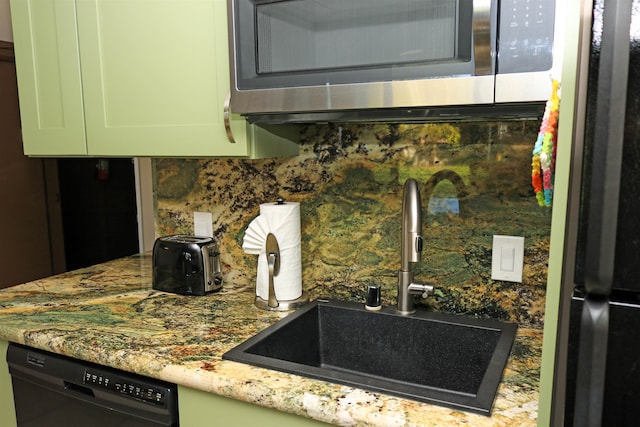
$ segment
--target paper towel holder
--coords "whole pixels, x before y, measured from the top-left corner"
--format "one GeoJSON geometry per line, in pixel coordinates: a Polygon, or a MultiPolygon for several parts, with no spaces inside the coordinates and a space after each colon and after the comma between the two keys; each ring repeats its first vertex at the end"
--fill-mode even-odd
{"type": "Polygon", "coordinates": [[[277,307],[272,307],[268,305],[268,301],[263,299],[257,295],[255,298],[255,306],[261,309],[272,311],[290,311],[295,310],[309,302],[309,298],[307,293],[304,290],[299,298],[292,300],[279,300],[277,307]]]}
{"type": "Polygon", "coordinates": [[[307,303],[309,299],[305,291],[302,291],[301,296],[293,300],[277,300],[274,287],[274,276],[278,276],[280,265],[280,252],[278,243],[274,234],[268,233],[265,247],[267,256],[269,276],[268,301],[256,295],[255,304],[258,308],[274,311],[287,311],[294,310],[307,303]]]}

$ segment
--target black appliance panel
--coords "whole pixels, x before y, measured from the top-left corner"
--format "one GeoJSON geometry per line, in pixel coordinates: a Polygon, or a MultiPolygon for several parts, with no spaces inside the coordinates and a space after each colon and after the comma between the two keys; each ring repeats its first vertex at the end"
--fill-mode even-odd
{"type": "MultiPolygon", "coordinates": [[[[607,356],[604,387],[604,401],[602,417],[603,426],[637,426],[640,418],[640,407],[637,396],[640,396],[640,344],[638,340],[638,332],[640,328],[640,303],[636,304],[620,303],[609,303],[609,331],[606,348],[607,356]]],[[[567,369],[567,388],[565,414],[565,426],[574,426],[574,419],[575,395],[577,379],[577,357],[578,351],[582,309],[585,298],[577,296],[572,299],[571,306],[571,317],[569,333],[569,355],[567,369]]]]}
{"type": "MultiPolygon", "coordinates": [[[[632,6],[630,37],[630,49],[623,152],[617,222],[618,231],[616,235],[613,289],[632,291],[640,291],[640,227],[637,222],[640,215],[640,119],[640,43],[640,1],[635,0],[632,6]]],[[[604,0],[595,0],[594,4],[588,90],[582,182],[578,240],[576,248],[575,271],[575,282],[578,287],[585,287],[585,254],[587,250],[587,235],[592,172],[594,168],[601,168],[603,159],[594,155],[594,147],[596,122],[596,103],[598,96],[597,85],[599,73],[598,66],[601,57],[602,27],[604,0]]]]}
{"type": "Polygon", "coordinates": [[[16,344],[10,343],[7,353],[7,360],[13,388],[17,427],[76,427],[84,426],[101,427],[124,426],[149,427],[175,427],[179,425],[177,401],[177,386],[170,383],[109,368],[16,344]]]}

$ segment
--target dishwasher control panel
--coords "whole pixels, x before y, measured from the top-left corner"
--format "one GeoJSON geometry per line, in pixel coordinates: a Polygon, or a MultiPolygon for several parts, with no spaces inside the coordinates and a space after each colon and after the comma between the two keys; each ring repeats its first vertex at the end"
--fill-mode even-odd
{"type": "Polygon", "coordinates": [[[62,355],[14,343],[9,343],[6,356],[8,370],[11,377],[17,426],[67,426],[72,415],[73,425],[92,426],[136,426],[141,425],[178,426],[178,410],[177,385],[172,383],[62,355]],[[34,406],[34,399],[39,403],[34,406]]]}
{"type": "Polygon", "coordinates": [[[166,403],[165,397],[168,392],[166,388],[152,385],[130,379],[125,379],[113,374],[91,369],[85,369],[84,374],[83,383],[86,385],[101,387],[108,391],[138,399],[155,405],[164,407],[166,403]]]}

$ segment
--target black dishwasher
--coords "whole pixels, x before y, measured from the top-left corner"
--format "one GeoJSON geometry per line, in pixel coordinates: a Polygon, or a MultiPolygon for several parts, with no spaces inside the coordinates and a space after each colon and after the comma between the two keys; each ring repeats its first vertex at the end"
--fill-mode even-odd
{"type": "Polygon", "coordinates": [[[103,427],[121,426],[134,427],[178,426],[177,385],[125,372],[12,343],[10,343],[7,353],[7,361],[12,382],[17,422],[18,427],[70,427],[81,426],[103,427]]]}

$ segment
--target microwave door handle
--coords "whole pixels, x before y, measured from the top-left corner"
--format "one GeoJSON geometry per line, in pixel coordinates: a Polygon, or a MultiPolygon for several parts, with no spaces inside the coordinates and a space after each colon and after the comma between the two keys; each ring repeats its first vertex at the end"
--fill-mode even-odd
{"type": "Polygon", "coordinates": [[[473,0],[473,52],[475,67],[475,76],[486,75],[490,75],[492,71],[491,27],[491,0],[473,0]]]}
{"type": "Polygon", "coordinates": [[[224,101],[223,110],[223,117],[224,125],[227,137],[230,143],[234,143],[236,142],[231,129],[230,120],[230,114],[231,116],[230,107],[230,93],[229,91],[224,101]]]}

